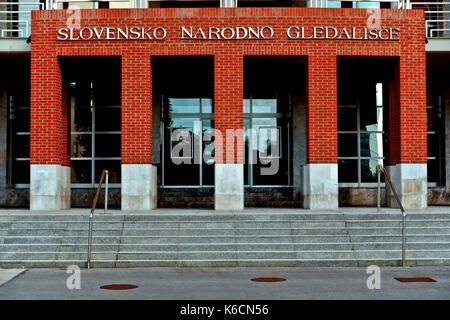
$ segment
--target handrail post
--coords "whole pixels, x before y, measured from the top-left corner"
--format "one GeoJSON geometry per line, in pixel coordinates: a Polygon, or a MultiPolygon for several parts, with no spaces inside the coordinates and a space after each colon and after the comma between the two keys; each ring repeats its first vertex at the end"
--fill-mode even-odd
{"type": "Polygon", "coordinates": [[[406,212],[403,207],[396,191],[385,168],[383,168],[383,171],[388,182],[394,194],[394,196],[398,204],[400,209],[402,212],[402,268],[406,267],[406,212]]]}
{"type": "Polygon", "coordinates": [[[105,170],[105,198],[104,203],[105,201],[105,206],[104,213],[107,213],[108,209],[108,185],[109,175],[109,171],[107,170],[105,170]]]}
{"type": "Polygon", "coordinates": [[[90,269],[91,263],[91,247],[92,237],[93,217],[94,213],[99,195],[105,174],[106,173],[107,175],[107,170],[103,170],[97,189],[91,209],[89,217],[89,221],[88,242],[87,263],[87,268],[90,269]]]}
{"type": "Polygon", "coordinates": [[[91,248],[92,230],[92,226],[93,214],[91,210],[89,217],[89,227],[88,244],[88,249],[87,264],[87,268],[90,269],[91,252],[91,248]]]}
{"type": "Polygon", "coordinates": [[[381,164],[377,164],[376,168],[377,174],[377,212],[380,212],[381,210],[381,174],[382,166],[381,164]]]}

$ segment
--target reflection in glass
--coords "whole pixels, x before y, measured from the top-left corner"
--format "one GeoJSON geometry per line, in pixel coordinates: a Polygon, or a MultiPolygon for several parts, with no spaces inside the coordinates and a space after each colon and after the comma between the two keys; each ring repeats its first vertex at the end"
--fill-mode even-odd
{"type": "Polygon", "coordinates": [[[109,183],[120,183],[121,173],[121,161],[119,160],[96,160],[95,163],[95,183],[99,183],[103,169],[108,170],[109,174],[109,183]]]}
{"type": "Polygon", "coordinates": [[[198,98],[168,98],[169,102],[169,112],[172,113],[199,113],[200,111],[200,99],[198,98]]]}
{"type": "Polygon", "coordinates": [[[92,114],[91,107],[87,106],[88,107],[79,107],[73,104],[72,103],[71,112],[71,131],[74,132],[90,132],[92,129],[92,114]]]}
{"type": "Polygon", "coordinates": [[[71,157],[78,158],[92,157],[92,139],[91,134],[72,134],[71,137],[71,157]]]}
{"type": "Polygon", "coordinates": [[[83,160],[76,160],[72,159],[71,164],[71,179],[72,183],[91,183],[91,161],[83,160]]]}
{"type": "Polygon", "coordinates": [[[277,111],[277,99],[252,99],[252,113],[276,113],[277,111]]]}
{"type": "Polygon", "coordinates": [[[213,113],[213,108],[212,99],[208,98],[201,98],[202,109],[202,113],[213,113]]]}
{"type": "MultiPolygon", "coordinates": [[[[376,170],[377,164],[383,164],[383,160],[379,159],[362,159],[361,162],[361,182],[374,183],[378,181],[377,178],[377,172],[376,170]]],[[[380,177],[382,182],[384,181],[384,175],[380,175],[382,176],[380,177]]]]}
{"type": "Polygon", "coordinates": [[[383,137],[381,133],[361,133],[361,156],[364,157],[383,157],[383,137]]]}
{"type": "Polygon", "coordinates": [[[243,104],[243,113],[250,113],[250,99],[244,99],[243,104]]]}

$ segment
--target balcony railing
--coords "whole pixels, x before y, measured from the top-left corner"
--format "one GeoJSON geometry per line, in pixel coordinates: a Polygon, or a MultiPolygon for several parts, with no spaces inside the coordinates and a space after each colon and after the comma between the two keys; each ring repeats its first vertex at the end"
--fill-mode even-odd
{"type": "MultiPolygon", "coordinates": [[[[197,1],[194,2],[185,0],[173,1],[145,0],[45,0],[45,3],[34,0],[19,0],[15,2],[5,2],[5,0],[0,0],[0,38],[29,38],[31,30],[30,26],[31,10],[37,10],[74,9],[103,8],[107,7],[116,8],[138,8],[171,6],[176,3],[182,4],[184,6],[192,6],[201,2],[197,1]]],[[[425,10],[426,20],[426,38],[450,38],[450,4],[449,0],[421,2],[412,0],[380,0],[376,1],[370,0],[292,0],[290,5],[298,7],[341,8],[345,7],[362,8],[382,8],[405,9],[421,9],[425,10]]],[[[240,5],[238,0],[203,0],[202,3],[225,7],[240,5]]],[[[256,0],[252,3],[261,3],[261,7],[273,1],[260,1],[256,0]]],[[[242,0],[241,6],[252,2],[242,0]]],[[[274,5],[278,3],[277,0],[273,0],[274,5]]]]}
{"type": "Polygon", "coordinates": [[[45,5],[37,1],[21,1],[19,2],[0,2],[0,38],[29,38],[31,31],[31,27],[30,23],[31,19],[31,10],[41,10],[45,9],[45,5]]]}
{"type": "Polygon", "coordinates": [[[429,38],[450,38],[450,2],[440,2],[437,1],[433,2],[410,2],[408,8],[417,9],[425,9],[426,25],[426,36],[429,38]]]}

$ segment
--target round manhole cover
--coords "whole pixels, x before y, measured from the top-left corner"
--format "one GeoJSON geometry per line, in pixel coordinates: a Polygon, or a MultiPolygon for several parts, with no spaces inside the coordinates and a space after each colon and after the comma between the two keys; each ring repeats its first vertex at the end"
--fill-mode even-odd
{"type": "Polygon", "coordinates": [[[259,278],[255,278],[251,279],[251,281],[258,282],[279,282],[286,281],[286,279],[285,278],[275,277],[257,277],[259,278]]]}
{"type": "Polygon", "coordinates": [[[101,289],[110,290],[129,290],[134,289],[139,287],[137,285],[129,284],[109,284],[111,285],[106,285],[100,286],[101,289]]]}

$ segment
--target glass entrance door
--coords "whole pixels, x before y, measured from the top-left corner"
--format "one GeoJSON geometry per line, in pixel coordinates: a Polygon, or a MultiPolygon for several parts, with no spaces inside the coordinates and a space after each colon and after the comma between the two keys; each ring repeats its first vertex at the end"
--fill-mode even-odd
{"type": "Polygon", "coordinates": [[[162,186],[179,187],[210,187],[214,186],[214,155],[213,134],[214,122],[213,103],[211,98],[193,97],[167,97],[163,96],[162,103],[162,169],[162,186]]]}
{"type": "Polygon", "coordinates": [[[249,186],[291,186],[291,131],[290,127],[291,117],[291,105],[289,95],[250,95],[244,102],[245,159],[244,174],[244,185],[249,186]]]}

